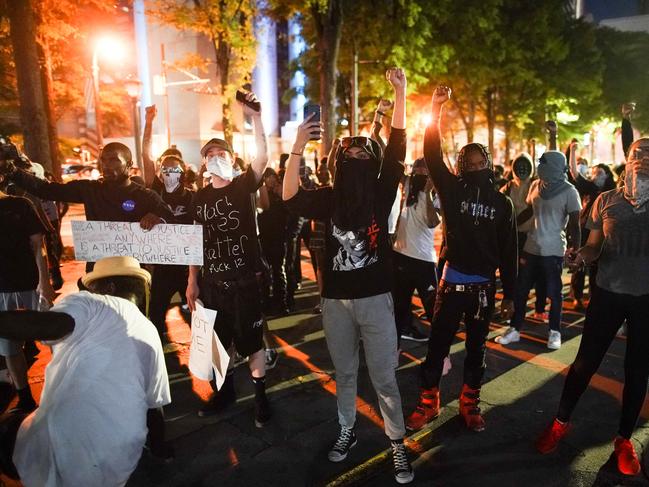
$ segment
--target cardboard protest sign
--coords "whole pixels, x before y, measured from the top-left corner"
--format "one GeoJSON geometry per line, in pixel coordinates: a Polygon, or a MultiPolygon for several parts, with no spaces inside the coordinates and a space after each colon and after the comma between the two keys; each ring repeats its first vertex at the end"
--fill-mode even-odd
{"type": "Polygon", "coordinates": [[[143,230],[138,222],[86,221],[71,221],[76,260],[93,262],[105,257],[118,256],[130,256],[145,264],[192,265],[203,265],[203,229],[202,225],[158,224],[148,231],[143,230]]]}
{"type": "Polygon", "coordinates": [[[216,317],[217,311],[205,308],[200,300],[196,300],[196,310],[192,314],[191,326],[192,336],[190,348],[189,365],[190,372],[196,377],[202,380],[211,380],[214,376],[217,389],[221,388],[225,378],[230,357],[213,328],[216,317]]]}

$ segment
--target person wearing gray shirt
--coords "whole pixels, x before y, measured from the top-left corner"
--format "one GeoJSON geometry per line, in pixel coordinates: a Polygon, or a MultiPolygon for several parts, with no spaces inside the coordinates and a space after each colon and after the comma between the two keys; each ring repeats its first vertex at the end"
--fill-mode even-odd
{"type": "Polygon", "coordinates": [[[566,378],[557,416],[537,441],[537,449],[542,453],[552,452],[568,430],[570,416],[601,362],[621,325],[626,321],[628,331],[624,364],[625,380],[618,435],[614,442],[614,453],[618,469],[626,475],[637,475],[640,471],[640,463],[630,439],[632,435],[647,392],[647,382],[649,378],[649,355],[646,348],[649,342],[649,256],[649,138],[641,138],[634,143],[629,151],[623,188],[602,193],[594,202],[592,211],[586,225],[590,232],[586,245],[576,252],[569,252],[566,256],[567,265],[576,270],[598,261],[597,285],[592,289],[579,350],[566,378]]]}

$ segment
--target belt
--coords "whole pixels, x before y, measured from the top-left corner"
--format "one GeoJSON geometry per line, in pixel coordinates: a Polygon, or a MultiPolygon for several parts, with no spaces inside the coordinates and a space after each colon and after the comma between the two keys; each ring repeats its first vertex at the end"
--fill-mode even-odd
{"type": "Polygon", "coordinates": [[[481,291],[493,288],[494,284],[490,281],[482,283],[477,283],[459,284],[449,283],[443,280],[440,283],[440,292],[456,292],[477,293],[481,291]]]}
{"type": "Polygon", "coordinates": [[[257,276],[254,274],[249,274],[239,278],[235,280],[219,280],[205,279],[204,284],[225,291],[237,288],[242,288],[253,283],[257,283],[257,276]]]}

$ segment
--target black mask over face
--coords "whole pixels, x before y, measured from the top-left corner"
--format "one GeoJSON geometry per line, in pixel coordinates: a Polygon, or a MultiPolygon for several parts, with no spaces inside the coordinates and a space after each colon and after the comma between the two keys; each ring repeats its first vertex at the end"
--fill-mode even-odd
{"type": "Polygon", "coordinates": [[[483,169],[476,171],[466,171],[462,174],[461,178],[468,184],[472,186],[482,187],[487,186],[493,186],[494,175],[492,169],[483,169]]]}
{"type": "Polygon", "coordinates": [[[369,227],[374,213],[374,203],[379,166],[378,162],[374,159],[353,159],[343,156],[337,160],[333,189],[335,205],[333,219],[334,224],[341,230],[354,231],[369,227]]]}
{"type": "Polygon", "coordinates": [[[516,177],[523,181],[527,179],[531,176],[532,172],[532,167],[531,163],[527,158],[523,157],[518,157],[514,162],[513,167],[513,171],[516,177]]]}
{"type": "Polygon", "coordinates": [[[411,206],[417,202],[419,194],[425,187],[428,177],[427,175],[421,174],[413,174],[410,180],[410,187],[406,204],[407,206],[411,206]]]}

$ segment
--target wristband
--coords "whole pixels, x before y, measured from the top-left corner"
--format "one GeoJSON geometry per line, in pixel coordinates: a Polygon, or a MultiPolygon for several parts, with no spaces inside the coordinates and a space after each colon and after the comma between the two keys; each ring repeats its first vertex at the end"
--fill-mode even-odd
{"type": "Polygon", "coordinates": [[[291,152],[292,155],[294,155],[302,157],[303,155],[303,153],[291,152]]]}
{"type": "Polygon", "coordinates": [[[376,112],[378,114],[382,116],[385,116],[385,113],[377,109],[376,112]]]}

